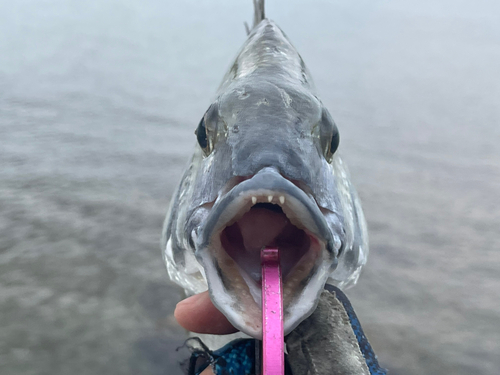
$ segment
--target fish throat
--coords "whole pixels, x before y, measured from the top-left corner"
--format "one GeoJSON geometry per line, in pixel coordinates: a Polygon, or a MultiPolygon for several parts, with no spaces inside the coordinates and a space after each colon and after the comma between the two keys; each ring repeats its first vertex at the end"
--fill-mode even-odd
{"type": "Polygon", "coordinates": [[[311,235],[307,234],[305,230],[293,225],[279,204],[267,203],[257,203],[238,220],[224,229],[220,236],[222,247],[231,258],[256,282],[260,282],[261,278],[260,255],[261,250],[266,247],[280,248],[280,264],[284,279],[311,248],[311,241],[318,241],[311,235]]]}

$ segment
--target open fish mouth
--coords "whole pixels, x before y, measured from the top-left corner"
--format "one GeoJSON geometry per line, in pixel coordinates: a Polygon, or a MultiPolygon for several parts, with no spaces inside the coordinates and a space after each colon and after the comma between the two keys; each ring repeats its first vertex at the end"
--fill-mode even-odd
{"type": "Polygon", "coordinates": [[[271,246],[279,249],[283,283],[285,334],[289,332],[315,308],[316,298],[321,291],[328,275],[336,265],[338,253],[341,246],[340,240],[330,228],[315,200],[292,182],[283,177],[274,168],[269,167],[263,169],[251,178],[242,181],[216,200],[197,238],[196,255],[203,265],[212,299],[216,305],[238,329],[256,338],[261,338],[261,268],[260,253],[262,248],[271,246]]]}

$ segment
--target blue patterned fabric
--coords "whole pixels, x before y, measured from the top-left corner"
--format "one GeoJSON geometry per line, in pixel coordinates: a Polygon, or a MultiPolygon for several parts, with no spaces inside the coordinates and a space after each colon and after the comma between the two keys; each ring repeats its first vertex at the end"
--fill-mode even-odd
{"type": "Polygon", "coordinates": [[[187,345],[192,349],[192,354],[189,362],[188,375],[198,375],[210,365],[211,365],[216,375],[255,375],[255,339],[240,339],[232,341],[225,346],[215,351],[210,351],[198,338],[188,340],[187,345]],[[194,339],[199,346],[198,348],[188,342],[193,341],[194,339]]]}
{"type": "Polygon", "coordinates": [[[214,372],[218,375],[253,375],[255,372],[255,340],[251,339],[243,339],[231,342],[222,348],[212,353],[217,358],[214,362],[214,372]]]}

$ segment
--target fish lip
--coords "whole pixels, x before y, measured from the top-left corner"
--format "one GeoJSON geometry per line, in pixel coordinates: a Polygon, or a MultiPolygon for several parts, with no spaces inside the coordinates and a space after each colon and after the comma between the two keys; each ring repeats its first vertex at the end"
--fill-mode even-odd
{"type": "Polygon", "coordinates": [[[240,204],[238,208],[230,205],[237,205],[237,199],[243,195],[251,195],[253,192],[257,197],[269,192],[277,196],[280,194],[286,198],[290,198],[294,199],[305,208],[309,216],[308,220],[304,221],[304,227],[317,238],[325,243],[325,248],[331,256],[337,257],[339,249],[335,245],[335,241],[332,233],[323,214],[314,199],[309,196],[301,189],[289,180],[285,178],[273,167],[265,167],[252,177],[241,182],[235,186],[228,192],[217,199],[212,208],[198,237],[199,241],[196,252],[209,247],[213,234],[224,228],[235,216],[240,211],[244,204],[240,204]],[[236,213],[231,215],[231,207],[236,213]]]}

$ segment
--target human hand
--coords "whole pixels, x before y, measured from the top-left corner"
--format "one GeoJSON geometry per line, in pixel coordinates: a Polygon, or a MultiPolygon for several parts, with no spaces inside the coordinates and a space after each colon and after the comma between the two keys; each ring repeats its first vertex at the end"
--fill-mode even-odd
{"type": "MultiPolygon", "coordinates": [[[[338,288],[327,285],[321,296],[317,308],[311,316],[303,322],[291,333],[287,337],[288,358],[292,371],[299,374],[306,373],[308,368],[314,368],[317,374],[330,374],[334,373],[351,374],[369,374],[386,375],[387,371],[379,366],[377,358],[364,334],[359,321],[348,299],[338,288]],[[303,352],[307,347],[307,355],[303,352]]],[[[208,291],[185,299],[177,304],[174,315],[181,326],[193,332],[209,334],[229,334],[237,331],[225,317],[211,302],[208,291]]],[[[200,375],[215,375],[210,365],[200,375]]]]}
{"type": "Polygon", "coordinates": [[[227,319],[213,304],[209,296],[208,291],[186,298],[178,303],[175,310],[174,315],[179,324],[184,328],[192,332],[207,334],[229,334],[237,331],[227,319]]]}

